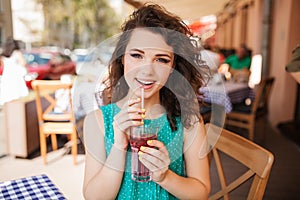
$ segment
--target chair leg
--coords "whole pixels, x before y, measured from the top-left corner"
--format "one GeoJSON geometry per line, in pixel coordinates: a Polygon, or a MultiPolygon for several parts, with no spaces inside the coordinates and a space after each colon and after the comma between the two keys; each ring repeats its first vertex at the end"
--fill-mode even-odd
{"type": "Polygon", "coordinates": [[[57,150],[58,146],[57,148],[57,139],[56,134],[51,134],[51,140],[52,148],[53,150],[57,150]]]}
{"type": "Polygon", "coordinates": [[[74,128],[75,129],[71,136],[72,144],[72,150],[71,150],[73,158],[73,164],[76,165],[77,163],[76,156],[77,158],[77,140],[76,129],[74,128]]]}
{"type": "Polygon", "coordinates": [[[254,141],[254,132],[255,126],[254,128],[255,124],[255,120],[254,122],[255,118],[254,120],[250,120],[249,125],[249,139],[252,141],[254,141]]]}
{"type": "Polygon", "coordinates": [[[41,155],[43,160],[43,164],[47,164],[46,156],[47,150],[47,145],[46,141],[47,135],[46,135],[42,132],[40,130],[40,147],[41,155]]]}

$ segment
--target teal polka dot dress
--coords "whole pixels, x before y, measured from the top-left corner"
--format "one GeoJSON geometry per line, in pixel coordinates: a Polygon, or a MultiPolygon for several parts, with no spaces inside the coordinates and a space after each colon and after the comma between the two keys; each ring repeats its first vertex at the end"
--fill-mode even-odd
{"type": "MultiPolygon", "coordinates": [[[[177,199],[169,193],[164,189],[157,184],[152,181],[146,182],[136,182],[131,179],[131,165],[130,148],[129,146],[126,161],[126,167],[123,178],[120,190],[116,199],[125,200],[130,200],[128,199],[137,200],[154,200],[177,199]]],[[[171,160],[171,164],[169,165],[169,169],[181,176],[185,176],[184,164],[183,157],[183,128],[179,118],[177,119],[176,123],[178,128],[177,131],[172,132],[166,114],[156,119],[146,120],[144,121],[146,126],[153,123],[157,124],[161,128],[158,133],[158,140],[162,142],[166,145],[171,160]]],[[[121,110],[115,103],[104,106],[99,107],[101,108],[103,114],[105,131],[105,140],[106,156],[110,153],[112,146],[114,142],[114,133],[112,124],[113,122],[113,117],[121,110]]]]}

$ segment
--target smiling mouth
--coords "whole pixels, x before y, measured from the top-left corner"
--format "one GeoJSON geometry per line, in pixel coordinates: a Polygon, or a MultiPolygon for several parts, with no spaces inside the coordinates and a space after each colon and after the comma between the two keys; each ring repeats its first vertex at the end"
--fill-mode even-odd
{"type": "Polygon", "coordinates": [[[147,80],[136,79],[137,82],[144,86],[149,86],[153,85],[156,81],[147,81],[149,80],[145,81],[147,80]]]}

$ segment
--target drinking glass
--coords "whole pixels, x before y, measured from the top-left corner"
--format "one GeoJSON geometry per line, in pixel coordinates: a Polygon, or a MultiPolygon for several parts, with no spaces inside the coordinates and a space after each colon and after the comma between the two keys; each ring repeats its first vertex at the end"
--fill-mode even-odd
{"type": "Polygon", "coordinates": [[[147,143],[148,140],[155,140],[157,139],[158,127],[152,126],[138,126],[136,127],[131,127],[130,132],[130,144],[132,153],[131,156],[131,166],[132,180],[136,181],[143,182],[151,181],[152,179],[150,170],[146,167],[139,161],[138,154],[139,151],[141,146],[150,147],[147,143]]]}

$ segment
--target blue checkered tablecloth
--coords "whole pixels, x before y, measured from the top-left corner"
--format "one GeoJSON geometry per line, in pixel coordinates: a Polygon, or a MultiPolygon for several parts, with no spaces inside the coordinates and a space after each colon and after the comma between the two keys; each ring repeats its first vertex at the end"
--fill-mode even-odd
{"type": "Polygon", "coordinates": [[[232,104],[241,102],[247,98],[250,98],[252,101],[255,97],[255,94],[253,89],[249,88],[247,83],[223,82],[225,83],[217,84],[210,84],[206,87],[200,88],[200,92],[204,93],[203,94],[203,100],[206,102],[220,105],[224,106],[226,113],[227,113],[231,112],[232,108],[232,104]]]}
{"type": "Polygon", "coordinates": [[[29,200],[64,200],[66,199],[63,195],[58,189],[46,175],[38,175],[36,176],[32,176],[24,178],[2,182],[0,182],[0,199],[3,200],[18,200],[22,199],[29,200]]]}

